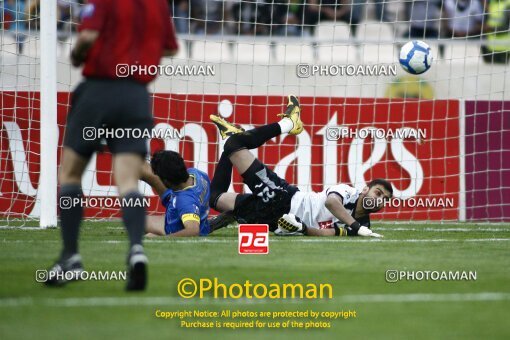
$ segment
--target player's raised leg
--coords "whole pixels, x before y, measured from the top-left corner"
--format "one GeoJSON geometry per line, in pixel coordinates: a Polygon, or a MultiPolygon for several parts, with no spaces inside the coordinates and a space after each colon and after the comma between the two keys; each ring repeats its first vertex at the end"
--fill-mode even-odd
{"type": "Polygon", "coordinates": [[[251,165],[256,158],[246,150],[257,148],[269,140],[283,133],[298,134],[303,130],[303,125],[300,118],[300,105],[297,97],[291,94],[288,98],[287,108],[285,112],[277,116],[283,117],[280,122],[262,126],[245,132],[241,127],[231,123],[216,115],[210,115],[211,119],[219,129],[222,138],[230,137],[225,146],[215,171],[214,177],[211,184],[211,195],[210,206],[220,211],[226,211],[233,210],[235,204],[241,197],[237,197],[237,194],[226,193],[231,183],[232,166],[233,163],[242,175],[251,165]]]}
{"type": "Polygon", "coordinates": [[[245,131],[242,127],[236,124],[234,124],[225,120],[225,119],[218,115],[210,115],[210,117],[211,121],[215,124],[219,131],[222,138],[222,139],[226,139],[226,138],[245,131]]]}
{"type": "MultiPolygon", "coordinates": [[[[248,131],[233,133],[238,127],[217,116],[210,117],[222,132],[223,130],[227,136],[230,131],[230,136],[225,145],[211,185],[211,195],[210,206],[220,211],[229,211],[236,210],[246,202],[254,202],[255,196],[259,198],[266,193],[270,195],[275,193],[268,189],[282,189],[289,184],[281,179],[253,156],[248,150],[260,147],[269,140],[283,133],[298,134],[303,130],[303,125],[300,119],[300,109],[297,97],[290,95],[286,111],[278,116],[284,117],[279,122],[259,127],[248,131]],[[232,194],[226,192],[230,186],[232,167],[234,165],[254,194],[232,194]]],[[[221,227],[226,223],[218,223],[221,227]]],[[[229,222],[229,219],[222,219],[229,222]]]]}
{"type": "Polygon", "coordinates": [[[211,182],[211,193],[209,202],[209,206],[222,213],[209,220],[209,222],[212,232],[227,226],[235,221],[235,219],[231,212],[235,209],[236,204],[238,204],[240,200],[246,199],[247,194],[240,194],[232,192],[227,192],[231,184],[232,172],[232,164],[227,154],[223,152],[216,167],[214,176],[211,182]]]}
{"type": "Polygon", "coordinates": [[[232,135],[225,144],[224,151],[228,156],[233,165],[237,168],[240,174],[243,174],[252,164],[255,158],[248,150],[258,148],[269,140],[281,134],[289,133],[295,136],[303,131],[303,125],[300,118],[300,107],[299,102],[296,96],[290,95],[288,98],[287,110],[283,113],[278,115],[282,117],[279,122],[258,127],[245,132],[232,135]]]}
{"type": "Polygon", "coordinates": [[[232,164],[227,154],[224,151],[221,155],[215,170],[214,176],[211,182],[211,193],[209,202],[209,206],[218,211],[223,212],[233,210],[235,205],[235,201],[238,194],[236,193],[231,193],[227,192],[231,184],[232,170],[232,164]]]}

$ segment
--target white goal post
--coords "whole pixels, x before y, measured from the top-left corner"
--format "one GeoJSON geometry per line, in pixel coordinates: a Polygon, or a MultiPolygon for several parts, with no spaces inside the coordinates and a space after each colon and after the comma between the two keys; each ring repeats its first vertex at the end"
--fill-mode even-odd
{"type": "Polygon", "coordinates": [[[57,9],[56,0],[46,0],[41,2],[41,33],[40,37],[41,43],[40,83],[41,103],[41,157],[39,189],[40,193],[40,226],[44,228],[57,226],[57,164],[58,136],[59,132],[57,122],[57,28],[55,24],[57,21],[57,9]]]}

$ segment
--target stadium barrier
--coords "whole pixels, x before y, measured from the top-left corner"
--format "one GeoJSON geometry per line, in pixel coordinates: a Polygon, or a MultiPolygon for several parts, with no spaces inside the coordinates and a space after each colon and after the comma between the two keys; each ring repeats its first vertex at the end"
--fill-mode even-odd
{"type": "MultiPolygon", "coordinates": [[[[304,116],[305,130],[299,137],[285,136],[254,151],[257,156],[290,182],[295,184],[302,190],[320,190],[339,181],[350,183],[362,189],[366,178],[384,177],[392,180],[398,189],[394,195],[414,203],[386,209],[378,218],[390,220],[457,220],[465,217],[469,220],[509,220],[504,207],[509,201],[504,195],[489,194],[491,190],[508,184],[500,162],[509,158],[510,152],[501,146],[509,130],[503,123],[505,110],[509,110],[510,102],[494,101],[481,102],[450,100],[410,100],[362,98],[301,97],[304,116]],[[371,128],[379,131],[373,135],[367,132],[371,128]],[[481,180],[481,176],[488,176],[489,180],[481,180]],[[335,135],[340,130],[344,135],[335,135]]],[[[153,95],[153,108],[157,130],[175,130],[175,138],[151,140],[151,150],[162,147],[182,152],[188,165],[204,170],[212,177],[223,144],[213,124],[208,122],[209,114],[217,112],[219,102],[235,107],[234,122],[248,128],[275,121],[285,99],[279,96],[246,96],[186,95],[157,93],[153,95]]],[[[2,172],[0,208],[6,215],[20,215],[39,216],[40,208],[37,204],[40,167],[39,92],[2,92],[3,123],[0,141],[3,146],[0,158],[2,172]]],[[[85,195],[95,197],[113,197],[117,195],[111,176],[111,155],[107,153],[93,157],[82,183],[85,195]]],[[[61,92],[58,96],[59,156],[70,94],[61,92]]],[[[85,213],[88,218],[105,218],[119,216],[117,208],[89,207],[85,213]]],[[[148,186],[141,184],[142,191],[151,198],[150,211],[162,211],[157,198],[148,186]]],[[[238,192],[244,190],[240,177],[235,175],[233,188],[238,192]]]]}

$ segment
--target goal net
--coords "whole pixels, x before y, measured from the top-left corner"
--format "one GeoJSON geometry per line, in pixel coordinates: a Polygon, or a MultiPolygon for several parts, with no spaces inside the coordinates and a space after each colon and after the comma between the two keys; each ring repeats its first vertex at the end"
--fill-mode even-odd
{"type": "MultiPolygon", "coordinates": [[[[156,129],[171,132],[170,138],[150,140],[151,152],[164,148],[181,152],[188,165],[206,171],[211,177],[224,144],[208,116],[216,113],[247,129],[277,121],[277,114],[284,110],[287,94],[295,94],[300,98],[305,131],[298,136],[283,135],[252,151],[279,175],[302,190],[319,190],[342,181],[361,189],[373,178],[386,178],[392,182],[396,199],[374,219],[390,221],[510,221],[510,86],[509,56],[510,52],[509,1],[452,0],[408,1],[384,0],[278,0],[274,1],[218,0],[170,0],[180,44],[179,55],[162,60],[161,75],[150,85],[156,129]],[[422,75],[411,75],[398,64],[401,45],[412,40],[422,40],[431,47],[432,67],[422,75]]],[[[69,55],[84,4],[82,0],[2,0],[0,4],[2,27],[0,34],[0,212],[3,226],[56,225],[58,214],[56,179],[71,92],[81,80],[80,70],[70,66],[69,55]]],[[[112,180],[111,154],[106,152],[92,157],[82,181],[84,195],[98,200],[90,200],[84,215],[92,219],[117,218],[120,212],[112,200],[118,195],[112,180]]],[[[140,183],[140,188],[151,201],[150,214],[164,212],[150,187],[140,183]]],[[[232,191],[248,191],[234,171],[232,191]]]]}

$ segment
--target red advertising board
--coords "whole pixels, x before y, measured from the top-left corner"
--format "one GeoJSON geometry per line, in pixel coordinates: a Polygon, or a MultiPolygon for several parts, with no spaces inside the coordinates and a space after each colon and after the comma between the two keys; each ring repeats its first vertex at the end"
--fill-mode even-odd
{"type": "MultiPolygon", "coordinates": [[[[302,118],[306,130],[299,136],[280,136],[255,151],[258,157],[291,183],[298,185],[301,190],[321,191],[325,186],[340,182],[352,184],[361,187],[372,178],[387,178],[395,185],[395,194],[415,201],[406,207],[388,208],[377,217],[388,219],[421,220],[458,219],[459,167],[459,101],[437,100],[431,101],[349,98],[302,97],[302,118]],[[335,128],[344,136],[330,135],[335,128]],[[424,207],[417,199],[429,200],[424,207]],[[369,129],[378,133],[366,134],[369,129]],[[431,205],[431,198],[437,204],[431,205]]],[[[220,101],[227,108],[232,104],[233,112],[228,119],[247,128],[278,121],[277,114],[283,111],[287,100],[282,96],[238,96],[153,94],[153,108],[157,129],[175,129],[179,138],[169,141],[154,139],[151,143],[151,152],[164,147],[180,151],[189,165],[204,169],[212,178],[222,145],[217,130],[209,120],[209,114],[217,113],[220,101]]],[[[27,215],[33,210],[39,179],[39,155],[40,145],[38,92],[2,92],[1,96],[2,128],[0,135],[0,208],[4,215],[27,215]]],[[[111,154],[99,154],[91,165],[89,177],[83,184],[85,193],[94,196],[115,196],[111,175],[111,154]]],[[[69,93],[58,93],[59,152],[61,146],[69,100],[69,93]]],[[[118,211],[110,209],[90,208],[85,211],[87,217],[109,217],[118,215],[118,211]]],[[[244,189],[239,176],[236,172],[233,187],[238,193],[244,189]]],[[[150,207],[152,211],[163,210],[154,196],[150,207]]]]}
{"type": "Polygon", "coordinates": [[[466,167],[466,220],[505,221],[510,221],[510,151],[508,144],[510,137],[510,101],[487,101],[465,101],[466,131],[466,138],[465,143],[466,157],[465,161],[466,167]]]}

